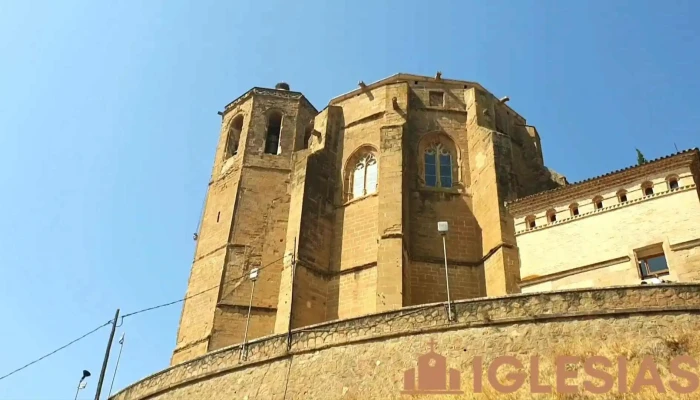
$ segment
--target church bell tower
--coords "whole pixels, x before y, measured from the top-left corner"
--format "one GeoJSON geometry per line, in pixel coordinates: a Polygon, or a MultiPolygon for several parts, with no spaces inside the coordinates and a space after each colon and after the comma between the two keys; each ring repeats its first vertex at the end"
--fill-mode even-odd
{"type": "Polygon", "coordinates": [[[273,88],[253,88],[226,106],[223,112],[221,128],[199,231],[196,236],[196,249],[171,364],[178,364],[217,349],[242,342],[251,294],[251,282],[247,276],[253,268],[261,268],[252,298],[251,315],[248,333],[248,340],[273,333],[278,303],[278,295],[285,248],[285,239],[290,196],[288,190],[292,155],[294,151],[304,148],[308,142],[309,124],[318,112],[301,93],[292,91],[287,83],[279,83],[273,88]]]}

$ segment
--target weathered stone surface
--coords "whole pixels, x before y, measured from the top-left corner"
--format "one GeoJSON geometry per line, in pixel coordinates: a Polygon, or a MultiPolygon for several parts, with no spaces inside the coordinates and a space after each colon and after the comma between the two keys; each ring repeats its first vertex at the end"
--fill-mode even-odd
{"type": "MultiPolygon", "coordinates": [[[[486,363],[501,355],[513,355],[526,362],[526,357],[535,354],[543,357],[543,371],[552,371],[551,358],[556,355],[588,356],[598,354],[613,357],[624,355],[635,363],[649,353],[666,363],[673,354],[687,353],[700,360],[700,346],[696,333],[700,327],[700,284],[669,284],[516,295],[491,299],[461,300],[454,305],[456,321],[447,322],[445,304],[422,305],[365,317],[322,324],[295,330],[292,334],[291,350],[287,352],[287,335],[262,338],[250,343],[247,360],[240,360],[240,348],[236,346],[225,348],[160,372],[131,386],[114,396],[112,400],[177,399],[395,399],[412,397],[401,395],[404,370],[414,367],[418,356],[427,352],[429,339],[436,340],[437,352],[447,357],[449,367],[462,371],[462,389],[468,392],[462,398],[494,398],[471,395],[472,370],[470,364],[474,356],[482,356],[486,363]]],[[[533,398],[528,394],[522,393],[513,398],[533,398]]]]}
{"type": "Polygon", "coordinates": [[[301,93],[280,89],[253,88],[225,107],[211,178],[178,334],[172,365],[242,341],[251,286],[246,276],[252,268],[264,267],[254,293],[249,339],[300,327],[438,301],[446,297],[442,238],[435,228],[438,221],[447,221],[451,227],[446,242],[452,300],[518,292],[519,263],[512,226],[503,201],[550,187],[540,176],[546,173],[536,131],[525,127],[526,120],[476,83],[401,74],[334,100],[319,113],[301,93]],[[377,176],[366,182],[373,190],[353,194],[357,162],[370,152],[377,162],[377,176]],[[425,153],[432,149],[450,157],[450,165],[439,174],[440,185],[426,184],[425,153]],[[268,133],[279,125],[278,150],[270,152],[268,133]]]}
{"type": "Polygon", "coordinates": [[[333,99],[320,113],[299,91],[253,88],[224,108],[216,154],[171,367],[126,389],[118,399],[267,398],[395,398],[404,372],[413,363],[429,337],[439,341],[439,349],[460,367],[478,353],[489,359],[502,354],[549,354],[559,348],[593,352],[597,340],[625,353],[669,355],[674,351],[666,334],[681,337],[697,329],[698,287],[691,285],[619,288],[540,294],[536,291],[639,283],[638,255],[649,246],[660,246],[667,257],[672,282],[700,281],[700,187],[700,160],[698,150],[568,187],[565,178],[545,167],[538,131],[506,104],[477,83],[400,74],[333,99]],[[245,278],[255,267],[263,267],[253,295],[248,339],[252,340],[241,355],[252,282],[245,278]],[[552,215],[570,212],[570,201],[577,201],[582,216],[543,225],[552,215]],[[433,304],[447,299],[445,257],[456,320],[448,322],[446,304],[433,304]],[[450,158],[449,166],[429,175],[431,153],[450,158]],[[629,200],[625,205],[608,205],[624,186],[629,200]],[[605,210],[593,211],[593,194],[603,195],[605,210]],[[449,222],[449,233],[443,238],[436,228],[437,221],[449,222]],[[647,179],[655,189],[654,196],[640,196],[647,179]],[[525,230],[526,218],[534,216],[541,228],[525,230]],[[375,176],[360,161],[374,159],[375,176]],[[279,145],[271,149],[276,137],[267,135],[279,128],[279,145]],[[681,187],[670,189],[671,176],[681,187]],[[501,297],[523,291],[535,294],[501,297]],[[657,336],[644,342],[647,331],[657,336]]]}
{"type": "Polygon", "coordinates": [[[271,334],[275,326],[290,203],[290,195],[288,188],[292,154],[301,146],[306,127],[317,112],[300,93],[278,90],[255,88],[227,106],[222,118],[221,132],[216,152],[210,185],[198,234],[196,251],[177,338],[172,364],[242,341],[252,284],[246,277],[251,269],[265,267],[255,287],[249,337],[253,338],[271,334]],[[278,154],[265,154],[266,133],[272,113],[282,115],[278,154]],[[233,129],[233,120],[242,121],[240,129],[233,129]],[[235,139],[239,144],[233,147],[230,142],[235,139]]]}

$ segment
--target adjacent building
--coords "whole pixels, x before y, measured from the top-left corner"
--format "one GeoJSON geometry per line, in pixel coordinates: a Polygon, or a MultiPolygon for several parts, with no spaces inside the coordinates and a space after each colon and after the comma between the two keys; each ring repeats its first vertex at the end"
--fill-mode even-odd
{"type": "Polygon", "coordinates": [[[518,199],[509,203],[508,208],[515,219],[516,238],[520,256],[521,291],[525,292],[636,284],[655,277],[677,282],[700,281],[700,207],[698,181],[700,175],[699,152],[696,148],[556,189],[518,199]]]}

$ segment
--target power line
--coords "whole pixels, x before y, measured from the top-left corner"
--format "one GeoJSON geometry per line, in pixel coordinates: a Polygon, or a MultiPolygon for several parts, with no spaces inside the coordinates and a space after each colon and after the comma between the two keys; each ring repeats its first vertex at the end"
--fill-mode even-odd
{"type": "MultiPolygon", "coordinates": [[[[215,289],[219,287],[223,284],[242,279],[249,275],[245,274],[226,281],[222,283],[178,300],[143,309],[123,315],[121,316],[122,322],[124,318],[149,311],[179,303],[215,289]]],[[[59,348],[7,374],[0,377],[0,381],[56,353],[61,350],[66,348],[75,343],[96,332],[102,328],[111,324],[113,320],[111,320],[59,348]]],[[[276,263],[284,258],[283,256],[259,268],[260,271],[276,263]]]]}
{"type": "MultiPolygon", "coordinates": [[[[228,283],[242,279],[248,276],[248,273],[239,276],[231,279],[191,295],[177,300],[143,309],[133,312],[125,314],[121,317],[123,322],[124,318],[149,311],[165,307],[183,302],[187,300],[205,293],[218,288],[223,284],[228,283]]],[[[283,256],[259,268],[259,272],[260,271],[276,263],[284,258],[283,256]]]]}
{"type": "Polygon", "coordinates": [[[63,346],[62,346],[55,350],[17,369],[7,374],[0,377],[0,380],[4,379],[32,365],[42,360],[75,343],[96,332],[102,328],[112,323],[112,319],[104,324],[98,327],[76,339],[63,346]]]}
{"type": "MultiPolygon", "coordinates": [[[[46,358],[60,351],[96,332],[102,328],[112,323],[112,320],[110,320],[87,333],[68,343],[37,359],[0,377],[0,381],[33,365],[46,358]]],[[[122,320],[127,317],[164,307],[176,304],[187,300],[220,287],[223,284],[242,279],[248,276],[247,273],[242,275],[228,280],[204,290],[178,300],[143,309],[123,315],[122,320]]],[[[404,313],[400,313],[384,321],[378,321],[368,328],[373,328],[381,324],[385,324],[398,318],[407,316],[422,311],[427,308],[433,307],[435,305],[427,305],[404,313]]],[[[273,265],[284,258],[283,256],[259,268],[261,270],[273,265]]],[[[326,329],[303,329],[302,327],[301,331],[326,331],[326,329]]],[[[438,325],[436,326],[449,325],[449,321],[445,324],[438,325]]]]}

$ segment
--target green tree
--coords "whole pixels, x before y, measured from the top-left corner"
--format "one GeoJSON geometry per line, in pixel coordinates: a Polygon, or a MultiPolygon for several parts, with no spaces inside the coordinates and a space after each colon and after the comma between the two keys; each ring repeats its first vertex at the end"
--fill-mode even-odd
{"type": "Polygon", "coordinates": [[[646,158],[644,156],[639,149],[636,149],[637,155],[637,159],[638,165],[641,165],[647,162],[646,158]]]}

